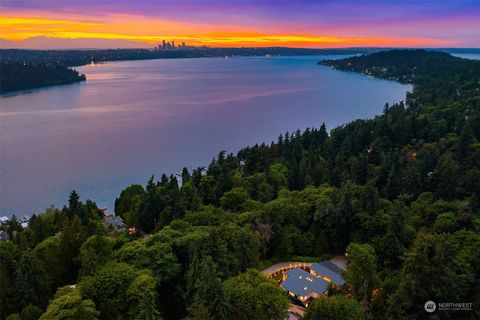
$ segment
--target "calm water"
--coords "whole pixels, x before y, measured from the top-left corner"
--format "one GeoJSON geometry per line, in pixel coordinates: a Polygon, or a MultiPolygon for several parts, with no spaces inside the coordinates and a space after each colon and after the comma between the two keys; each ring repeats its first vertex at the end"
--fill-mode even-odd
{"type": "Polygon", "coordinates": [[[52,204],[62,207],[72,189],[77,190],[82,199],[90,198],[113,211],[113,200],[125,186],[134,183],[145,183],[152,173],[158,177],[163,173],[175,173],[185,166],[189,168],[205,165],[221,150],[235,152],[247,145],[273,141],[281,132],[320,126],[323,121],[330,128],[357,118],[366,118],[380,113],[384,104],[402,100],[410,87],[393,82],[370,78],[357,74],[336,71],[315,63],[323,57],[182,59],[117,62],[78,68],[89,79],[85,83],[48,88],[0,97],[0,215],[23,214],[37,212],[52,204]]]}
{"type": "Polygon", "coordinates": [[[452,54],[452,55],[463,58],[473,60],[480,60],[480,54],[478,53],[460,53],[456,54],[452,54]]]}

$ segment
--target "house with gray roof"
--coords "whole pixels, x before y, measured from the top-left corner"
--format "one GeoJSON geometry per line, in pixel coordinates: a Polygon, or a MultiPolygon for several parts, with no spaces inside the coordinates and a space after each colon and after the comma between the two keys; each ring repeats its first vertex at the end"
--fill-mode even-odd
{"type": "Polygon", "coordinates": [[[115,229],[119,231],[123,230],[126,228],[126,224],[125,224],[123,219],[119,216],[106,216],[103,218],[104,226],[107,227],[107,228],[111,226],[115,229]]]}
{"type": "Polygon", "coordinates": [[[338,286],[342,286],[346,283],[342,276],[343,272],[344,271],[330,261],[322,261],[324,262],[314,263],[310,266],[310,273],[316,276],[334,284],[338,286]]]}
{"type": "Polygon", "coordinates": [[[329,282],[323,279],[317,277],[299,268],[293,268],[285,273],[286,278],[281,285],[284,290],[293,298],[297,299],[307,306],[309,300],[314,298],[320,295],[325,293],[329,285],[329,282]]]}
{"type": "Polygon", "coordinates": [[[3,217],[0,217],[0,222],[3,226],[3,224],[7,224],[9,222],[9,218],[5,216],[1,216],[3,217]]]}

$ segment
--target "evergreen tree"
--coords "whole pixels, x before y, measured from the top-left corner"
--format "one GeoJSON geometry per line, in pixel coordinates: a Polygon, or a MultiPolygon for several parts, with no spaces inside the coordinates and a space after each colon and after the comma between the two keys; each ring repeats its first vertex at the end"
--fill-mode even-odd
{"type": "Polygon", "coordinates": [[[30,304],[32,304],[39,306],[43,306],[46,304],[49,294],[48,288],[49,288],[47,272],[41,262],[31,250],[24,252],[17,265],[15,273],[15,287],[18,294],[20,307],[24,307],[30,304]]]}
{"type": "Polygon", "coordinates": [[[346,250],[347,262],[347,269],[345,276],[348,284],[352,291],[354,297],[358,300],[364,302],[370,302],[373,290],[377,282],[376,261],[376,255],[373,247],[367,244],[363,244],[351,243],[346,250]]]}
{"type": "Polygon", "coordinates": [[[68,210],[68,214],[69,218],[71,218],[76,215],[79,215],[80,205],[79,197],[78,193],[74,190],[73,190],[70,195],[68,201],[69,205],[68,210]]]}
{"type": "Polygon", "coordinates": [[[461,161],[465,158],[468,153],[469,149],[472,144],[476,142],[476,138],[472,129],[469,121],[465,121],[459,137],[459,140],[457,146],[457,160],[458,158],[460,162],[461,161]]]}
{"type": "Polygon", "coordinates": [[[208,313],[218,319],[226,319],[226,302],[221,280],[220,275],[217,270],[217,265],[215,264],[210,256],[205,256],[200,263],[198,271],[198,278],[194,280],[193,287],[193,294],[192,305],[190,308],[192,314],[198,313],[202,306],[206,306],[208,313]]]}

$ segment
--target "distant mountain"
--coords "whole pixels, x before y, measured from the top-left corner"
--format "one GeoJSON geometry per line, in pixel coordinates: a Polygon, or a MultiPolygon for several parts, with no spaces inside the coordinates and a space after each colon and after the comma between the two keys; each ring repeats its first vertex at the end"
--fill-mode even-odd
{"type": "Polygon", "coordinates": [[[19,41],[14,41],[0,38],[0,48],[5,49],[80,49],[100,49],[123,48],[150,48],[154,45],[150,45],[144,42],[116,39],[100,39],[96,38],[82,39],[66,39],[43,37],[35,37],[19,41]]]}

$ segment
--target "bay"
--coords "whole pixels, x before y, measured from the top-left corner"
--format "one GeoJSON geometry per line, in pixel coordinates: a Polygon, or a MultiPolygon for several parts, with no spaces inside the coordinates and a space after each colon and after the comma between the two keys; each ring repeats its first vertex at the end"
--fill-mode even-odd
{"type": "Polygon", "coordinates": [[[390,81],[370,78],[356,73],[340,72],[316,63],[322,58],[334,58],[330,56],[306,56],[300,57],[257,57],[173,59],[116,62],[78,67],[78,71],[86,74],[88,80],[83,83],[52,87],[0,96],[0,215],[21,215],[36,213],[51,205],[64,206],[71,190],[75,189],[83,200],[90,198],[113,212],[113,200],[125,186],[134,183],[144,184],[150,176],[175,173],[186,167],[190,169],[207,165],[220,151],[235,152],[246,146],[274,140],[282,133],[310,127],[319,127],[324,121],[329,129],[358,118],[369,118],[381,112],[385,103],[392,103],[402,100],[411,87],[390,81]]]}

